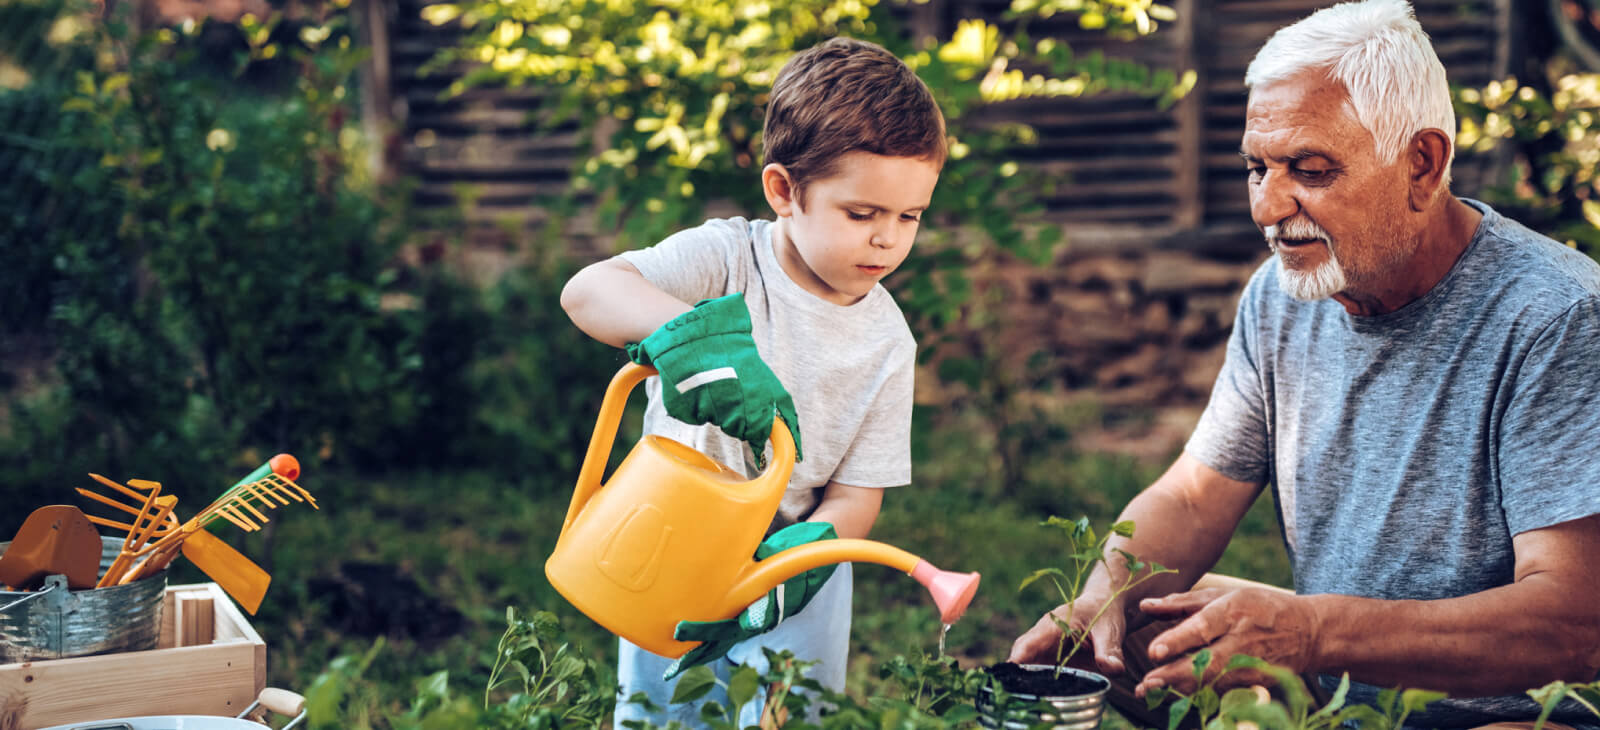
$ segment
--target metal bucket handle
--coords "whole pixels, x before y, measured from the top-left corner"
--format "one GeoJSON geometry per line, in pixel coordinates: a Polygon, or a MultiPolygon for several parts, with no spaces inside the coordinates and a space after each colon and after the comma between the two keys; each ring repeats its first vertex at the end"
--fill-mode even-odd
{"type": "Polygon", "coordinates": [[[0,614],[29,600],[51,593],[57,589],[62,590],[52,598],[52,603],[56,603],[59,611],[63,606],[65,597],[71,593],[67,589],[67,580],[65,575],[53,574],[45,577],[44,586],[38,590],[30,593],[22,598],[0,607],[0,614]]]}

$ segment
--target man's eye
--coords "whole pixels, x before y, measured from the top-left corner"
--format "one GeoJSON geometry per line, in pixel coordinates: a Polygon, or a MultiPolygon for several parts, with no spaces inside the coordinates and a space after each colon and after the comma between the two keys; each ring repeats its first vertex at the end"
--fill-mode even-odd
{"type": "Polygon", "coordinates": [[[1310,169],[1296,168],[1294,171],[1295,175],[1304,181],[1311,184],[1315,184],[1331,182],[1335,178],[1336,170],[1330,169],[1310,169]]]}
{"type": "Polygon", "coordinates": [[[1266,171],[1265,165],[1247,165],[1247,174],[1252,179],[1258,179],[1264,175],[1266,171]]]}

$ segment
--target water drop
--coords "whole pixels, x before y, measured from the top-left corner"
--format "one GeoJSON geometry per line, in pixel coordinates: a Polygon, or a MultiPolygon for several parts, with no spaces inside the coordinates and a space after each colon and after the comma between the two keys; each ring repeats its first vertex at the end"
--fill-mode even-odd
{"type": "Polygon", "coordinates": [[[942,657],[945,655],[946,637],[949,631],[952,627],[952,624],[946,623],[942,624],[942,628],[938,640],[938,656],[942,657]]]}

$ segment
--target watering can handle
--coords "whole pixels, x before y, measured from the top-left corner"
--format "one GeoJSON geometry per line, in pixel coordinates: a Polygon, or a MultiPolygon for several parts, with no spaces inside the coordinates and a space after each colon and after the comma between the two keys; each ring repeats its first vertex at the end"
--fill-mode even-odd
{"type": "MultiPolygon", "coordinates": [[[[600,480],[609,458],[628,395],[637,384],[658,372],[654,368],[628,361],[614,376],[606,390],[596,424],[562,528],[564,534],[600,485],[600,480]]],[[[758,479],[781,479],[787,483],[790,470],[779,465],[792,465],[795,457],[795,445],[789,429],[780,418],[775,418],[771,440],[773,447],[773,460],[758,479]]]]}
{"type": "Polygon", "coordinates": [[[591,438],[562,528],[563,535],[600,485],[600,480],[608,461],[628,395],[637,384],[657,373],[656,369],[628,361],[614,376],[606,389],[594,431],[591,438]]]}

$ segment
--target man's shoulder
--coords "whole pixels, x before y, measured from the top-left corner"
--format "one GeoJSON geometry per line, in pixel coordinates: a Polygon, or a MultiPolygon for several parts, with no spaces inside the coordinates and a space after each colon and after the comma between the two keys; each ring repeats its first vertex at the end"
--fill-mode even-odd
{"type": "Polygon", "coordinates": [[[1477,236],[1474,253],[1478,275],[1483,277],[1501,301],[1510,304],[1521,303],[1534,309],[1564,310],[1578,303],[1600,299],[1600,263],[1581,252],[1536,231],[1483,205],[1485,220],[1477,236]]]}

